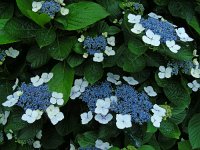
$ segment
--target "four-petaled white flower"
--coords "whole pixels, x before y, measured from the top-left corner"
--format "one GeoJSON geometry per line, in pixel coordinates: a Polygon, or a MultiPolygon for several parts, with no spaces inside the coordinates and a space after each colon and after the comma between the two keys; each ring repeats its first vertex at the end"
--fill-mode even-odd
{"type": "Polygon", "coordinates": [[[170,67],[165,68],[164,66],[160,66],[159,69],[160,72],[158,74],[159,78],[162,79],[166,78],[170,78],[172,74],[172,68],[170,67]]]}
{"type": "Polygon", "coordinates": [[[162,117],[155,115],[154,114],[151,118],[151,122],[154,124],[152,125],[158,128],[160,127],[160,123],[162,122],[162,117]]]}
{"type": "Polygon", "coordinates": [[[141,19],[141,15],[139,15],[129,14],[128,17],[128,22],[131,23],[139,23],[141,19]]]}
{"type": "Polygon", "coordinates": [[[83,113],[80,115],[81,119],[81,123],[83,124],[87,124],[92,120],[93,116],[92,112],[90,111],[88,112],[83,113]]]}
{"type": "Polygon", "coordinates": [[[194,40],[193,39],[189,37],[187,33],[186,33],[184,28],[183,27],[181,28],[175,29],[175,30],[181,41],[185,42],[189,42],[194,40]]]}
{"type": "Polygon", "coordinates": [[[144,42],[144,43],[149,44],[153,46],[159,46],[160,44],[160,37],[161,39],[160,35],[157,35],[153,33],[149,28],[146,32],[146,35],[143,36],[142,39],[144,42]]]}
{"type": "Polygon", "coordinates": [[[41,144],[39,140],[37,140],[33,142],[33,147],[37,149],[41,148],[41,144]]]}
{"type": "Polygon", "coordinates": [[[33,1],[32,4],[32,11],[35,12],[39,11],[42,7],[43,2],[39,2],[33,1]]]}
{"type": "Polygon", "coordinates": [[[148,16],[153,18],[158,19],[162,18],[163,17],[152,12],[148,14],[148,16]]]}
{"type": "Polygon", "coordinates": [[[193,90],[191,91],[197,92],[200,87],[200,84],[195,80],[191,83],[186,84],[189,86],[187,87],[189,87],[193,90]]]}
{"type": "Polygon", "coordinates": [[[105,115],[109,112],[110,104],[110,99],[109,98],[105,98],[105,100],[101,99],[98,99],[96,103],[95,113],[105,115]]]}
{"type": "Polygon", "coordinates": [[[115,51],[111,48],[113,47],[106,46],[106,48],[104,52],[107,54],[105,55],[111,56],[115,55],[115,51]]]}
{"type": "Polygon", "coordinates": [[[19,51],[14,49],[11,47],[7,50],[5,50],[6,55],[10,57],[15,58],[19,55],[19,51]]]}
{"type": "Polygon", "coordinates": [[[36,76],[31,78],[31,81],[34,86],[37,87],[43,84],[44,82],[44,80],[37,75],[36,76]]]}
{"type": "Polygon", "coordinates": [[[57,124],[58,122],[64,119],[64,116],[62,112],[60,112],[59,107],[55,107],[54,105],[50,105],[46,110],[48,116],[50,120],[53,125],[57,124]]]}
{"type": "Polygon", "coordinates": [[[7,122],[7,118],[9,117],[10,113],[10,111],[6,111],[2,114],[0,114],[0,124],[5,125],[7,122]]]}
{"type": "Polygon", "coordinates": [[[140,83],[132,77],[129,77],[123,76],[123,79],[130,85],[136,85],[140,83]]]}
{"type": "Polygon", "coordinates": [[[69,14],[69,9],[64,7],[61,7],[60,12],[64,17],[66,15],[69,14]]]}
{"type": "Polygon", "coordinates": [[[102,62],[104,59],[103,53],[95,53],[93,59],[94,62],[102,62]]]}
{"type": "Polygon", "coordinates": [[[136,23],[131,30],[132,32],[136,34],[140,34],[141,32],[145,30],[145,28],[141,25],[143,24],[137,23],[136,23]]]}
{"type": "Polygon", "coordinates": [[[107,39],[107,43],[112,46],[115,46],[115,38],[116,37],[112,36],[108,38],[107,39]]]}
{"type": "Polygon", "coordinates": [[[46,83],[50,81],[53,77],[53,73],[42,73],[41,78],[42,80],[43,78],[43,82],[46,83]]]}
{"type": "Polygon", "coordinates": [[[2,104],[3,106],[8,107],[12,107],[13,106],[18,102],[19,98],[23,93],[21,91],[17,91],[15,92],[13,93],[15,94],[7,96],[7,101],[6,101],[3,103],[2,104]]]}
{"type": "Polygon", "coordinates": [[[116,114],[116,120],[117,120],[116,124],[117,128],[121,129],[128,128],[132,127],[131,116],[132,115],[127,114],[123,115],[121,114],[116,114]]]}
{"type": "Polygon", "coordinates": [[[116,75],[112,73],[108,72],[107,75],[107,81],[108,81],[115,84],[116,85],[120,85],[121,83],[121,81],[119,81],[120,77],[119,75],[116,75]]]}
{"type": "Polygon", "coordinates": [[[108,113],[110,114],[105,115],[97,114],[95,116],[95,120],[102,124],[106,124],[111,121],[113,117],[112,114],[108,113]]]}
{"type": "Polygon", "coordinates": [[[15,83],[12,87],[13,91],[17,88],[19,81],[19,79],[17,77],[15,83]]]}
{"type": "Polygon", "coordinates": [[[39,139],[43,138],[42,137],[42,130],[38,131],[38,133],[36,134],[36,138],[39,139]]]}
{"type": "Polygon", "coordinates": [[[60,105],[60,106],[64,104],[63,95],[62,93],[52,92],[52,98],[51,96],[50,101],[53,105],[54,104],[60,105]]]}
{"type": "Polygon", "coordinates": [[[74,99],[78,98],[81,94],[81,92],[76,90],[78,89],[74,86],[71,88],[70,97],[70,98],[74,100],[74,99]]]}
{"type": "Polygon", "coordinates": [[[191,72],[191,75],[195,78],[200,78],[200,72],[199,65],[196,65],[196,67],[191,69],[190,74],[191,72]]]}
{"type": "Polygon", "coordinates": [[[174,53],[177,53],[178,51],[178,49],[179,51],[181,47],[180,46],[176,44],[174,40],[170,41],[166,41],[166,45],[170,50],[171,51],[174,53]]]}
{"type": "Polygon", "coordinates": [[[151,121],[155,127],[159,128],[160,126],[161,121],[162,123],[162,119],[166,114],[166,110],[165,109],[161,107],[156,104],[152,107],[154,108],[150,110],[154,113],[152,117],[151,116],[151,121]]]}
{"type": "Polygon", "coordinates": [[[157,96],[157,94],[154,90],[152,86],[146,86],[148,87],[144,87],[144,91],[150,96],[153,97],[157,96]]]}
{"type": "Polygon", "coordinates": [[[95,147],[101,150],[107,150],[111,148],[113,146],[111,145],[107,142],[103,142],[102,140],[98,139],[95,141],[95,147]]]}
{"type": "Polygon", "coordinates": [[[23,120],[29,123],[32,123],[41,118],[41,116],[39,112],[39,110],[35,110],[27,109],[25,113],[25,114],[22,115],[22,120],[23,120]]]}

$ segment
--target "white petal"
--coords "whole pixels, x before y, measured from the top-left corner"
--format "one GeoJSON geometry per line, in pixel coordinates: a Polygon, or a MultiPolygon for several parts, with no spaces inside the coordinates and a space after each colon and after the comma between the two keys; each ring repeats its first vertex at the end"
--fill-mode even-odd
{"type": "Polygon", "coordinates": [[[60,11],[63,16],[64,16],[68,14],[69,14],[69,9],[67,8],[61,7],[60,11]]]}
{"type": "Polygon", "coordinates": [[[142,35],[142,39],[144,43],[151,44],[151,39],[144,35],[143,37],[142,35]]]}
{"type": "Polygon", "coordinates": [[[57,104],[61,106],[64,104],[64,100],[62,99],[57,99],[57,104]]]}
{"type": "Polygon", "coordinates": [[[57,100],[53,97],[50,98],[50,103],[55,104],[56,104],[57,100]]]}

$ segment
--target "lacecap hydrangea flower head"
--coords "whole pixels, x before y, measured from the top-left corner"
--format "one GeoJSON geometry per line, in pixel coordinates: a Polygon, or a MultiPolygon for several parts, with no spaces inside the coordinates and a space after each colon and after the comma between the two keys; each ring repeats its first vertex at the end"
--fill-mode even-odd
{"type": "Polygon", "coordinates": [[[53,73],[43,73],[40,78],[37,74],[37,76],[31,78],[31,83],[25,83],[23,82],[20,86],[16,84],[14,90],[17,89],[12,95],[7,96],[7,101],[1,104],[6,107],[10,107],[17,106],[21,107],[24,111],[25,113],[23,114],[21,119],[29,123],[33,123],[41,118],[42,114],[46,112],[52,124],[56,124],[63,119],[64,119],[64,116],[62,112],[60,112],[59,106],[61,106],[64,104],[63,95],[62,93],[53,92],[49,91],[48,84],[47,84],[53,77],[53,73]]]}
{"type": "Polygon", "coordinates": [[[38,2],[34,1],[32,3],[32,11],[35,12],[46,14],[52,18],[54,18],[56,14],[56,13],[60,12],[62,16],[63,15],[64,16],[68,14],[69,13],[69,9],[68,9],[64,7],[65,5],[64,0],[45,0],[47,1],[42,1],[38,2]]]}
{"type": "Polygon", "coordinates": [[[123,76],[123,81],[120,80],[120,76],[112,73],[107,73],[107,80],[103,82],[98,82],[92,85],[91,85],[84,79],[76,79],[73,86],[71,90],[70,98],[73,99],[79,98],[88,105],[89,111],[85,112],[80,115],[82,124],[88,124],[93,118],[101,124],[108,124],[116,115],[116,124],[117,128],[122,129],[128,128],[132,127],[132,123],[135,123],[141,125],[150,121],[152,116],[151,114],[151,110],[153,106],[152,102],[150,101],[150,97],[154,97],[158,95],[154,90],[152,86],[148,86],[144,88],[145,90],[141,92],[137,91],[134,86],[140,83],[132,77],[123,76]]]}
{"type": "Polygon", "coordinates": [[[102,35],[98,35],[94,37],[89,36],[85,37],[84,35],[80,35],[82,36],[77,40],[82,43],[83,43],[83,47],[86,51],[83,56],[85,58],[89,57],[87,56],[92,56],[94,62],[102,62],[106,56],[111,56],[115,55],[115,50],[114,52],[113,48],[115,45],[115,36],[107,37],[107,33],[102,33],[102,35]]]}

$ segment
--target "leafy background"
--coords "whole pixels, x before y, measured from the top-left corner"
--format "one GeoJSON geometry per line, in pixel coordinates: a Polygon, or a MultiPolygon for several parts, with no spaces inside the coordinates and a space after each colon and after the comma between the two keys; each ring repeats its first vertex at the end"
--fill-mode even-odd
{"type": "Polygon", "coordinates": [[[193,49],[199,49],[200,35],[199,17],[200,13],[200,1],[174,0],[140,0],[145,8],[144,14],[154,12],[162,16],[171,22],[181,27],[185,27],[188,32],[195,40],[190,46],[183,46],[180,52],[175,55],[161,47],[155,52],[147,47],[131,33],[125,18],[122,24],[113,23],[114,19],[119,19],[123,18],[122,10],[119,6],[123,2],[119,0],[93,0],[89,1],[77,0],[69,0],[65,1],[70,11],[69,15],[64,16],[57,15],[54,20],[43,14],[38,14],[31,11],[31,6],[32,0],[0,0],[0,46],[2,50],[12,46],[20,51],[20,56],[16,59],[7,59],[0,68],[0,103],[4,102],[6,98],[11,92],[16,76],[22,81],[28,81],[32,76],[45,72],[53,72],[55,77],[49,84],[50,89],[64,93],[64,96],[66,105],[60,109],[65,113],[65,119],[54,127],[45,118],[35,123],[30,125],[21,121],[22,111],[17,108],[11,109],[11,114],[5,127],[1,126],[2,133],[6,132],[11,128],[16,134],[15,140],[7,141],[4,134],[1,137],[1,149],[6,150],[28,150],[33,148],[27,144],[22,144],[34,137],[41,128],[43,130],[42,145],[44,149],[69,149],[70,139],[78,146],[85,147],[93,145],[97,138],[107,140],[115,146],[113,150],[125,147],[131,150],[135,150],[129,145],[140,146],[139,150],[162,150],[172,149],[187,150],[200,148],[200,93],[193,93],[186,87],[190,77],[182,75],[166,80],[160,80],[157,75],[157,68],[161,65],[166,64],[169,58],[180,60],[191,60],[193,56],[192,53],[193,49]],[[167,101],[169,105],[173,107],[172,116],[169,120],[163,121],[160,128],[156,129],[150,124],[141,127],[136,125],[133,128],[122,131],[113,128],[113,124],[106,126],[100,126],[94,123],[87,126],[82,126],[80,122],[80,115],[85,106],[78,101],[72,101],[68,98],[74,79],[80,76],[84,76],[92,84],[104,77],[106,72],[111,71],[123,75],[129,74],[133,76],[142,83],[141,87],[149,83],[157,86],[157,92],[163,95],[154,101],[164,104],[167,101]],[[82,33],[90,35],[100,34],[107,31],[109,35],[113,35],[117,38],[116,55],[107,59],[102,63],[94,63],[91,59],[82,59],[83,49],[77,40],[82,33]]]}

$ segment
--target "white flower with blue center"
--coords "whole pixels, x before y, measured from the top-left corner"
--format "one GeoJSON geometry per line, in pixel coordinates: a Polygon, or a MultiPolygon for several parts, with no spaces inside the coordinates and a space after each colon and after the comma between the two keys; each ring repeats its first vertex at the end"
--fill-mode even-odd
{"type": "Polygon", "coordinates": [[[190,87],[192,90],[192,91],[197,92],[200,87],[200,84],[195,80],[192,82],[187,84],[189,88],[190,87]]]}
{"type": "Polygon", "coordinates": [[[3,106],[8,107],[12,107],[13,106],[18,102],[19,98],[19,97],[24,93],[20,91],[16,91],[16,92],[13,93],[15,94],[7,96],[7,101],[6,101],[3,103],[2,104],[3,106]]]}
{"type": "Polygon", "coordinates": [[[52,104],[56,104],[62,106],[64,104],[63,95],[62,93],[52,92],[52,98],[51,96],[50,101],[52,104]]]}
{"type": "Polygon", "coordinates": [[[153,97],[157,96],[157,94],[154,90],[152,86],[146,86],[148,87],[144,87],[144,91],[150,96],[153,97]]]}
{"type": "Polygon", "coordinates": [[[38,12],[42,7],[43,2],[42,1],[40,2],[33,1],[32,4],[32,11],[34,12],[38,12]]]}
{"type": "Polygon", "coordinates": [[[106,48],[104,52],[105,52],[107,56],[114,56],[115,55],[115,51],[111,48],[113,47],[106,46],[106,48]]]}
{"type": "Polygon", "coordinates": [[[34,77],[33,77],[30,79],[32,83],[35,87],[37,87],[43,84],[44,82],[43,78],[41,78],[37,75],[34,77]]]}
{"type": "Polygon", "coordinates": [[[139,34],[143,32],[145,29],[142,25],[143,24],[137,23],[136,23],[131,30],[131,32],[136,33],[134,34],[139,34]]]}
{"type": "Polygon", "coordinates": [[[81,119],[81,123],[83,124],[87,124],[92,120],[93,116],[92,112],[90,111],[88,112],[83,113],[80,115],[81,119]]]}
{"type": "Polygon", "coordinates": [[[106,124],[111,121],[113,117],[112,114],[108,113],[110,114],[105,115],[97,114],[95,116],[95,120],[102,124],[106,124]]]}
{"type": "Polygon", "coordinates": [[[19,55],[19,51],[14,49],[11,47],[7,50],[5,50],[6,55],[10,57],[15,58],[19,55]]]}
{"type": "Polygon", "coordinates": [[[61,7],[60,12],[63,16],[67,16],[65,15],[69,14],[69,9],[64,7],[61,7]]]}
{"type": "Polygon", "coordinates": [[[120,77],[119,75],[108,72],[107,75],[107,81],[108,81],[115,84],[116,85],[120,85],[121,83],[121,81],[119,81],[120,77]]]}
{"type": "Polygon", "coordinates": [[[15,83],[12,87],[13,91],[17,88],[19,81],[19,79],[17,77],[15,83]]]}
{"type": "Polygon", "coordinates": [[[37,141],[34,141],[33,146],[36,150],[37,149],[41,148],[41,144],[39,140],[35,140],[37,141]]]}
{"type": "Polygon", "coordinates": [[[131,23],[139,23],[141,19],[141,15],[139,15],[129,14],[128,17],[128,22],[131,23]]]}
{"type": "Polygon", "coordinates": [[[93,59],[94,62],[102,62],[104,59],[103,53],[95,53],[93,59]]]}
{"type": "Polygon", "coordinates": [[[10,114],[10,111],[5,111],[4,113],[0,114],[0,124],[5,125],[7,122],[7,120],[10,114]]]}
{"type": "Polygon", "coordinates": [[[105,100],[101,99],[98,99],[96,103],[95,113],[105,115],[109,112],[110,104],[110,99],[109,98],[105,98],[105,100]]]}
{"type": "Polygon", "coordinates": [[[50,105],[46,110],[48,116],[50,120],[53,125],[57,124],[58,122],[64,119],[64,116],[62,112],[60,112],[59,107],[55,107],[54,105],[50,105]]]}
{"type": "Polygon", "coordinates": [[[130,85],[134,85],[132,86],[139,84],[139,82],[132,77],[129,77],[123,76],[123,79],[130,85]]]}
{"type": "Polygon", "coordinates": [[[112,36],[108,38],[107,39],[107,43],[112,46],[115,46],[115,38],[116,37],[112,36]]]}
{"type": "Polygon", "coordinates": [[[143,36],[142,39],[144,43],[149,44],[153,46],[159,46],[160,44],[160,42],[161,36],[153,33],[149,28],[146,32],[146,35],[143,36]]]}
{"type": "Polygon", "coordinates": [[[113,146],[111,145],[107,142],[103,142],[102,140],[98,139],[95,141],[95,147],[101,150],[107,150],[111,148],[113,146]]]}
{"type": "Polygon", "coordinates": [[[193,40],[193,39],[189,37],[187,33],[186,33],[184,28],[183,27],[181,28],[176,29],[176,32],[179,37],[181,41],[186,42],[194,41],[193,40]]]}
{"type": "Polygon", "coordinates": [[[174,53],[178,53],[178,51],[179,51],[181,47],[180,46],[176,44],[174,40],[170,41],[166,41],[166,45],[170,50],[171,51],[174,53]]]}
{"type": "Polygon", "coordinates": [[[21,119],[24,121],[25,121],[31,124],[32,123],[41,118],[41,116],[38,110],[35,110],[27,109],[25,113],[26,114],[23,114],[21,119]]]}
{"type": "Polygon", "coordinates": [[[165,68],[164,66],[160,66],[159,69],[160,72],[158,74],[159,78],[162,79],[166,78],[170,78],[172,74],[172,68],[170,67],[165,68]]]}
{"type": "Polygon", "coordinates": [[[116,125],[118,129],[123,129],[132,127],[131,116],[132,115],[127,114],[123,115],[121,114],[117,114],[116,117],[116,125]]]}
{"type": "Polygon", "coordinates": [[[42,78],[44,83],[48,83],[53,77],[53,73],[42,73],[41,78],[41,80],[42,78]]]}

